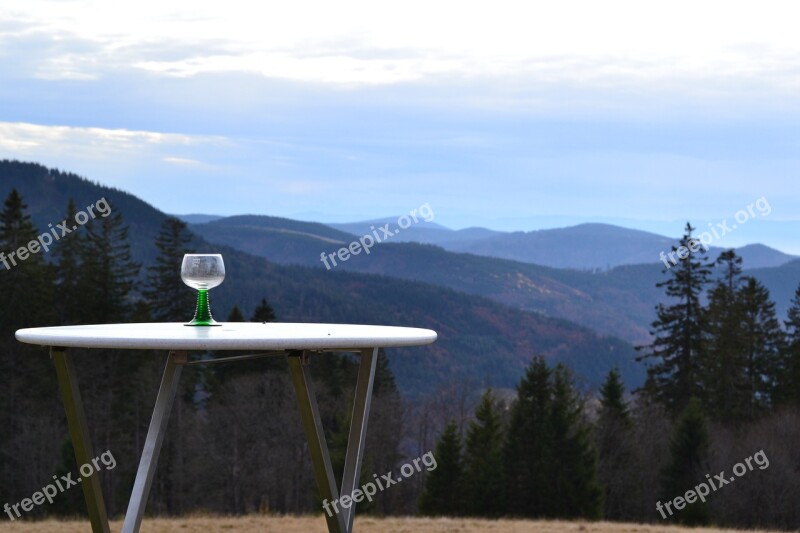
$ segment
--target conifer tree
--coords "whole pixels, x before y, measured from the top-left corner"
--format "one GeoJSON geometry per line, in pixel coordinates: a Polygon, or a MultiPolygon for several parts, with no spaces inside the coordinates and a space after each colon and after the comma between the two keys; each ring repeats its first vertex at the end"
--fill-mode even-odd
{"type": "Polygon", "coordinates": [[[56,318],[53,308],[53,270],[44,259],[45,252],[38,245],[37,239],[39,234],[26,211],[27,207],[17,190],[13,189],[5,201],[0,218],[0,258],[0,293],[2,297],[0,308],[0,329],[8,335],[20,328],[48,325],[56,318]],[[38,249],[37,253],[30,253],[29,243],[37,241],[33,249],[38,249]]]}
{"type": "Polygon", "coordinates": [[[117,212],[106,217],[94,220],[87,226],[87,235],[82,262],[86,277],[92,281],[84,287],[86,293],[88,320],[93,323],[106,323],[125,322],[133,312],[134,305],[130,295],[140,267],[132,258],[128,233],[121,214],[117,212]]]}
{"type": "Polygon", "coordinates": [[[153,265],[148,268],[147,286],[144,295],[149,304],[153,321],[174,322],[187,321],[191,318],[195,303],[195,293],[184,284],[181,278],[181,266],[184,254],[194,252],[190,247],[192,236],[188,230],[185,222],[173,217],[169,217],[162,223],[160,231],[155,242],[159,252],[153,265]]]}
{"type": "Polygon", "coordinates": [[[688,222],[678,247],[672,247],[680,261],[669,269],[670,279],[657,284],[658,288],[665,287],[666,293],[674,302],[670,305],[657,304],[657,318],[652,324],[655,339],[652,344],[636,348],[645,352],[637,360],[651,359],[655,362],[648,369],[649,384],[658,399],[674,415],[681,412],[690,397],[704,397],[699,366],[705,350],[704,334],[706,330],[704,322],[704,312],[700,298],[708,282],[710,272],[705,253],[700,242],[691,235],[694,229],[688,222]]]}
{"type": "Polygon", "coordinates": [[[517,397],[512,407],[504,454],[508,500],[508,511],[514,516],[544,516],[552,497],[550,470],[549,466],[553,461],[551,448],[552,436],[548,410],[552,392],[551,371],[542,357],[535,357],[527,369],[517,388],[517,397]]]}
{"type": "Polygon", "coordinates": [[[559,363],[552,371],[542,358],[537,356],[532,362],[518,387],[518,395],[512,410],[504,456],[510,514],[523,516],[562,518],[581,517],[595,519],[602,514],[602,492],[596,478],[597,462],[589,427],[585,420],[583,402],[575,390],[571,375],[566,367],[559,363]]]}
{"type": "Polygon", "coordinates": [[[625,390],[619,369],[615,367],[608,374],[600,389],[601,397],[600,418],[612,418],[626,422],[630,422],[630,416],[628,404],[625,400],[625,390]]]}
{"type": "Polygon", "coordinates": [[[454,422],[450,422],[445,428],[436,445],[434,454],[437,464],[437,468],[428,473],[419,505],[420,513],[429,516],[457,516],[463,514],[462,495],[463,466],[461,454],[462,446],[457,426],[454,422]]]}
{"type": "Polygon", "coordinates": [[[633,481],[627,474],[635,457],[634,449],[636,445],[632,432],[633,426],[629,407],[625,399],[625,389],[618,369],[614,368],[608,374],[600,390],[600,403],[596,431],[596,439],[598,451],[598,481],[604,488],[604,518],[614,520],[623,520],[633,518],[629,512],[629,495],[635,488],[633,481]]]}
{"type": "Polygon", "coordinates": [[[373,387],[373,394],[377,396],[386,396],[399,394],[394,375],[389,366],[389,360],[383,348],[379,348],[378,357],[376,364],[376,370],[375,379],[373,387]]]}
{"type": "Polygon", "coordinates": [[[800,407],[800,285],[798,285],[787,314],[787,319],[784,323],[786,327],[786,340],[783,350],[782,360],[785,371],[780,377],[778,395],[779,403],[800,407]]]}
{"type": "MultiPolygon", "coordinates": [[[[29,243],[37,239],[38,233],[26,211],[27,207],[19,193],[14,188],[5,200],[0,218],[0,284],[0,392],[0,451],[9,452],[12,448],[8,445],[20,434],[30,431],[32,417],[37,417],[37,412],[47,419],[56,385],[51,363],[41,349],[16,342],[12,337],[16,329],[54,324],[56,318],[53,301],[53,271],[43,258],[45,252],[41,249],[35,254],[30,253],[29,243]],[[28,409],[37,409],[29,412],[28,416],[23,415],[28,409]]],[[[16,479],[22,471],[15,467],[19,459],[6,454],[0,462],[0,476],[6,492],[23,488],[16,479]]]]}
{"type": "MultiPolygon", "coordinates": [[[[670,443],[670,461],[662,473],[663,502],[669,501],[684,494],[690,488],[695,486],[709,470],[708,462],[709,436],[701,405],[695,397],[689,401],[685,411],[680,419],[670,443]]],[[[672,509],[672,519],[688,525],[707,525],[710,521],[710,512],[706,503],[698,500],[689,504],[682,510],[672,509]]],[[[667,510],[664,515],[671,518],[667,510]]]]}
{"type": "Polygon", "coordinates": [[[706,314],[707,320],[707,350],[701,361],[701,369],[702,379],[707,393],[709,413],[716,419],[728,424],[735,423],[744,419],[748,401],[745,376],[746,362],[746,355],[743,350],[742,326],[743,314],[739,290],[742,282],[741,271],[742,260],[732,249],[721,253],[716,262],[717,266],[722,268],[722,276],[709,292],[706,314]]]}
{"type": "Polygon", "coordinates": [[[276,320],[276,315],[273,309],[269,304],[265,297],[261,301],[254,311],[253,315],[251,319],[252,322],[272,322],[276,320]]]}
{"type": "Polygon", "coordinates": [[[550,415],[553,439],[551,455],[555,461],[550,465],[551,473],[551,489],[555,496],[551,501],[552,508],[545,510],[549,516],[561,518],[578,518],[599,519],[602,515],[602,490],[597,481],[597,455],[591,439],[590,428],[584,419],[583,402],[575,390],[570,371],[560,362],[555,368],[553,375],[553,394],[550,415]]]}
{"type": "Polygon", "coordinates": [[[234,305],[229,314],[226,320],[228,322],[245,322],[244,316],[238,306],[234,305]]]}
{"type": "Polygon", "coordinates": [[[783,332],[780,327],[775,310],[775,305],[770,299],[769,290],[754,278],[748,276],[739,291],[742,313],[742,334],[745,359],[745,383],[747,398],[747,415],[752,421],[762,411],[772,406],[772,399],[775,394],[780,377],[784,372],[780,357],[783,347],[783,332]]]}
{"type": "Polygon", "coordinates": [[[475,421],[470,422],[466,437],[464,460],[464,512],[468,515],[487,517],[496,517],[505,513],[505,481],[502,448],[504,435],[499,411],[490,389],[484,393],[475,413],[475,421]]]}
{"type": "MultiPolygon", "coordinates": [[[[53,255],[57,264],[55,281],[58,296],[56,303],[60,324],[64,325],[81,323],[89,321],[84,319],[83,314],[88,307],[84,299],[87,285],[93,281],[87,278],[81,261],[85,254],[85,239],[82,227],[64,236],[63,236],[53,248],[53,255]]],[[[74,200],[69,199],[66,211],[66,220],[74,220],[77,210],[74,200]]]]}

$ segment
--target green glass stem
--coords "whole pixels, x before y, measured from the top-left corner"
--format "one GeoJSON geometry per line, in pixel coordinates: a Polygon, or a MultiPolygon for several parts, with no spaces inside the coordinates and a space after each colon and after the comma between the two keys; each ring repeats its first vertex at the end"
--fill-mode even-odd
{"type": "Polygon", "coordinates": [[[220,324],[213,319],[210,310],[210,305],[208,297],[208,289],[198,289],[196,312],[191,322],[186,325],[195,326],[213,326],[220,324]]]}

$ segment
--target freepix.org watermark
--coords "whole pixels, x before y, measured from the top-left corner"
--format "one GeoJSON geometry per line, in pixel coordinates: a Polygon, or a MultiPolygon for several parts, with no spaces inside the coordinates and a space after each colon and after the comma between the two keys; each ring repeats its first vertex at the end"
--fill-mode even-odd
{"type": "Polygon", "coordinates": [[[107,217],[111,212],[110,206],[104,196],[94,204],[90,204],[84,210],[76,212],[73,222],[65,219],[54,227],[52,223],[48,224],[50,230],[38,236],[37,240],[32,240],[25,245],[7,254],[0,250],[0,260],[8,271],[17,265],[17,261],[24,261],[31,255],[37,253],[41,250],[48,252],[53,242],[71,233],[90,221],[96,218],[98,214],[103,218],[107,217]]]}
{"type": "Polygon", "coordinates": [[[689,255],[689,251],[696,254],[701,247],[707,252],[711,243],[736,229],[739,226],[760,215],[764,217],[769,215],[772,209],[766,197],[762,197],[747,206],[747,207],[736,212],[734,217],[736,222],[729,225],[727,218],[716,224],[708,223],[709,230],[704,231],[695,238],[691,239],[687,246],[682,245],[668,253],[661,251],[659,257],[667,269],[677,264],[679,260],[685,260],[689,255]]]}
{"type": "Polygon", "coordinates": [[[706,474],[707,482],[702,482],[686,492],[683,496],[679,496],[662,504],[659,500],[656,505],[656,509],[661,515],[663,520],[667,518],[664,509],[672,516],[674,511],[670,508],[674,506],[676,511],[684,509],[686,505],[694,503],[699,500],[705,504],[706,498],[712,491],[716,492],[720,488],[734,481],[738,477],[742,477],[748,472],[754,470],[753,463],[754,461],[761,471],[769,467],[769,461],[763,449],[748,457],[742,462],[735,464],[732,469],[735,476],[726,477],[724,470],[712,478],[709,474],[706,474]]]}
{"type": "Polygon", "coordinates": [[[59,477],[55,475],[53,477],[54,482],[47,485],[40,490],[34,493],[30,498],[26,498],[12,505],[5,503],[4,507],[4,511],[12,521],[22,517],[20,509],[24,512],[31,512],[35,506],[43,505],[46,500],[51,505],[55,496],[66,491],[82,482],[101,470],[101,463],[107,471],[115,468],[117,463],[115,459],[110,451],[107,451],[79,468],[80,477],[74,480],[71,473],[59,477]]]}
{"type": "Polygon", "coordinates": [[[348,509],[355,503],[359,503],[366,498],[370,502],[377,493],[391,486],[399,483],[417,473],[422,471],[421,462],[429,473],[438,467],[434,454],[429,452],[400,467],[400,473],[402,477],[392,478],[392,472],[384,473],[379,479],[378,474],[373,474],[374,481],[367,482],[359,488],[354,489],[351,494],[342,495],[339,499],[329,502],[326,498],[321,505],[330,518],[335,513],[340,513],[339,505],[344,509],[348,509]]]}
{"type": "Polygon", "coordinates": [[[420,223],[420,218],[427,223],[434,219],[434,212],[429,204],[425,203],[407,214],[399,217],[396,222],[399,229],[390,229],[390,222],[379,227],[371,226],[372,233],[365,235],[333,253],[321,252],[320,259],[328,271],[337,266],[337,257],[340,262],[345,262],[352,256],[359,255],[363,250],[366,255],[370,255],[370,250],[375,244],[383,242],[395,235],[408,228],[414,223],[420,223]]]}

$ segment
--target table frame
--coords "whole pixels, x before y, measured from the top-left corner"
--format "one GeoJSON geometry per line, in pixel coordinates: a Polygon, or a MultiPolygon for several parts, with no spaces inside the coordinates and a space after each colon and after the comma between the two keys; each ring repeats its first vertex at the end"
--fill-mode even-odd
{"type": "MultiPolygon", "coordinates": [[[[122,533],[139,533],[172,407],[177,392],[182,366],[233,362],[264,357],[287,357],[312,461],[317,486],[323,500],[334,501],[342,495],[351,495],[359,482],[364,449],[379,347],[361,349],[303,350],[286,350],[202,360],[189,361],[187,351],[169,351],[159,390],[122,529],[122,533]],[[311,355],[322,351],[353,352],[360,355],[351,422],[341,488],[337,488],[308,363],[311,355]]],[[[94,456],[72,356],[65,347],[50,346],[50,354],[56,368],[62,400],[66,412],[69,431],[78,465],[89,463],[94,456]]],[[[99,476],[93,474],[82,486],[93,533],[111,533],[99,476]]],[[[333,515],[325,514],[329,533],[352,533],[356,502],[333,515]]]]}

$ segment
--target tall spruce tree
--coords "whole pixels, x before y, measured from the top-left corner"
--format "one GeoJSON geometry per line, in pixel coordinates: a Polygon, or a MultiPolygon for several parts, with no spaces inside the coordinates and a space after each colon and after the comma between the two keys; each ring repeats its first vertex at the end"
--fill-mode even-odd
{"type": "Polygon", "coordinates": [[[742,260],[732,249],[721,253],[716,262],[717,267],[721,269],[721,276],[709,293],[706,311],[707,339],[707,349],[700,363],[703,386],[707,393],[707,404],[709,412],[714,418],[728,424],[740,422],[746,417],[748,399],[747,394],[745,372],[747,366],[742,327],[743,315],[739,289],[742,283],[742,260]]]}
{"type": "Polygon", "coordinates": [[[581,517],[593,519],[599,518],[602,512],[602,492],[596,480],[596,453],[590,438],[590,429],[585,420],[583,402],[575,390],[572,378],[567,368],[560,364],[551,371],[542,358],[537,356],[532,362],[517,389],[518,394],[512,410],[504,456],[508,496],[508,510],[512,515],[535,517],[568,518],[581,517]]]}
{"type": "Polygon", "coordinates": [[[657,319],[652,323],[654,340],[650,345],[636,347],[645,353],[638,360],[655,360],[648,370],[648,386],[673,415],[680,413],[690,397],[705,398],[699,367],[705,351],[705,334],[704,311],[701,302],[701,297],[708,282],[710,273],[706,255],[699,240],[692,237],[693,227],[687,222],[684,234],[674,251],[679,259],[677,264],[664,272],[670,274],[670,279],[656,284],[659,288],[664,287],[668,297],[675,301],[670,305],[660,304],[656,305],[657,319]]]}
{"type": "Polygon", "coordinates": [[[551,500],[552,508],[546,511],[549,516],[561,518],[576,518],[599,519],[602,515],[602,489],[597,481],[597,454],[591,438],[591,428],[585,421],[583,400],[576,391],[571,373],[567,367],[560,363],[554,368],[553,379],[553,393],[550,411],[550,421],[553,439],[551,456],[555,459],[551,465],[551,489],[557,497],[551,500]]]}
{"type": "Polygon", "coordinates": [[[754,278],[748,276],[739,291],[742,313],[742,336],[745,359],[745,383],[747,398],[747,414],[749,419],[753,420],[762,412],[772,406],[780,378],[785,371],[781,361],[784,339],[775,311],[775,304],[771,301],[768,289],[754,278]]]}
{"type": "Polygon", "coordinates": [[[148,268],[147,286],[143,294],[149,305],[152,317],[155,321],[174,322],[188,321],[191,317],[194,307],[195,293],[185,286],[181,278],[181,266],[184,254],[194,252],[190,247],[192,236],[187,227],[186,223],[174,217],[169,217],[163,221],[160,231],[155,242],[158,254],[153,265],[148,268]]]}
{"type": "Polygon", "coordinates": [[[436,445],[434,455],[438,466],[427,475],[423,491],[420,498],[419,509],[421,514],[429,516],[457,516],[463,514],[462,487],[463,474],[462,447],[457,425],[452,421],[445,428],[436,445]]]}
{"type": "Polygon", "coordinates": [[[37,240],[39,234],[26,211],[27,207],[18,191],[14,188],[6,199],[0,218],[0,293],[3,301],[0,307],[0,328],[5,334],[10,335],[19,328],[47,325],[54,321],[56,315],[53,306],[53,269],[45,262],[44,253],[37,240]],[[36,242],[33,249],[38,249],[37,253],[31,253],[29,246],[30,242],[36,242]]]}
{"type": "Polygon", "coordinates": [[[607,375],[600,389],[601,398],[600,411],[600,417],[618,420],[622,422],[629,423],[630,419],[629,407],[625,399],[625,389],[619,369],[614,367],[607,375]]]}
{"type": "Polygon", "coordinates": [[[786,341],[784,346],[782,359],[785,370],[780,379],[778,390],[778,399],[779,403],[796,407],[800,407],[800,285],[798,285],[787,314],[787,319],[784,323],[786,327],[786,341]]]}
{"type": "MultiPolygon", "coordinates": [[[[27,206],[18,192],[14,188],[5,200],[0,218],[0,289],[0,392],[0,456],[0,479],[3,483],[3,491],[9,494],[20,491],[26,486],[21,478],[38,465],[27,464],[13,451],[15,439],[19,445],[21,436],[31,432],[35,421],[51,420],[53,391],[57,389],[50,361],[40,348],[16,342],[13,337],[15,331],[20,328],[50,325],[56,320],[53,310],[53,271],[44,260],[41,248],[36,254],[30,254],[29,243],[37,239],[37,231],[26,212],[27,206]]],[[[35,438],[28,443],[39,445],[35,438]]]]}
{"type": "Polygon", "coordinates": [[[630,511],[629,495],[635,488],[632,478],[625,476],[635,456],[632,430],[633,425],[628,404],[625,399],[625,389],[618,368],[613,368],[608,374],[600,390],[600,405],[597,418],[596,437],[598,452],[598,481],[604,488],[604,518],[614,520],[623,520],[632,518],[630,511]]]}
{"type": "MultiPolygon", "coordinates": [[[[83,226],[62,237],[54,248],[53,253],[56,263],[56,285],[58,296],[56,303],[60,323],[66,325],[87,322],[83,315],[88,306],[84,300],[86,293],[87,285],[93,282],[87,276],[82,264],[82,258],[86,256],[85,247],[85,236],[83,226]]],[[[74,220],[77,210],[74,200],[70,198],[66,210],[66,220],[74,220]]]]}
{"type": "Polygon", "coordinates": [[[87,278],[92,281],[84,287],[88,307],[85,311],[89,316],[88,321],[95,323],[113,323],[126,321],[133,313],[134,303],[131,297],[132,289],[140,267],[132,258],[127,226],[125,226],[121,213],[115,212],[103,218],[94,220],[87,225],[86,245],[83,249],[84,255],[81,262],[87,278]]]}
{"type": "Polygon", "coordinates": [[[276,315],[273,309],[267,301],[265,297],[261,301],[254,311],[251,321],[256,322],[272,322],[276,320],[276,315]]]}
{"type": "MultiPolygon", "coordinates": [[[[678,496],[684,495],[688,488],[695,486],[709,470],[708,460],[709,438],[706,422],[699,399],[691,398],[680,419],[670,443],[670,461],[662,473],[662,501],[668,502],[678,496]]],[[[689,525],[707,525],[711,519],[709,507],[706,503],[697,500],[681,510],[672,508],[672,515],[668,514],[669,509],[663,511],[664,517],[689,525]]]]}
{"type": "Polygon", "coordinates": [[[475,413],[475,421],[470,422],[466,436],[464,459],[464,511],[467,515],[487,517],[496,517],[505,513],[505,480],[502,448],[504,437],[501,416],[496,401],[493,397],[491,388],[484,393],[475,413]]]}
{"type": "Polygon", "coordinates": [[[527,368],[526,373],[517,387],[517,397],[512,407],[504,453],[509,513],[516,516],[544,516],[553,496],[550,486],[549,466],[552,462],[552,449],[549,444],[552,439],[549,415],[549,404],[552,393],[551,370],[542,357],[535,357],[527,368]]]}

